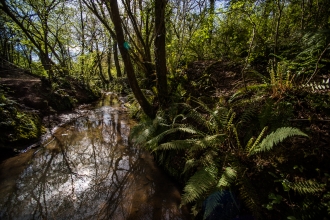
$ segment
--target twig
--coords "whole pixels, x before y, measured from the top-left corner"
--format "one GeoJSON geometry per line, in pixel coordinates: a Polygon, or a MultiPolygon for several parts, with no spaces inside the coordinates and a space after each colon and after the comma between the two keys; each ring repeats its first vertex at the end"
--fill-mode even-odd
{"type": "Polygon", "coordinates": [[[319,63],[322,57],[328,48],[330,47],[330,42],[323,51],[319,57],[317,61],[315,69],[312,75],[306,83],[307,85],[311,80],[314,76],[315,76],[319,69],[319,63]]]}

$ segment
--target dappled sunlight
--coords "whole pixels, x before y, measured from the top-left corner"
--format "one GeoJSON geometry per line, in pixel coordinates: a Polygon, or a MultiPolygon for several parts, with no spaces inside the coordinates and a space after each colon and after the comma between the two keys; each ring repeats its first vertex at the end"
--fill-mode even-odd
{"type": "Polygon", "coordinates": [[[90,110],[86,117],[77,118],[70,123],[57,129],[54,137],[45,142],[44,147],[36,151],[33,158],[17,180],[15,190],[6,190],[0,201],[1,206],[0,219],[6,219],[187,219],[179,208],[180,200],[180,193],[173,183],[166,179],[155,164],[150,154],[136,147],[128,145],[128,136],[130,129],[130,121],[125,113],[118,107],[112,107],[102,106],[94,111],[90,110]]]}

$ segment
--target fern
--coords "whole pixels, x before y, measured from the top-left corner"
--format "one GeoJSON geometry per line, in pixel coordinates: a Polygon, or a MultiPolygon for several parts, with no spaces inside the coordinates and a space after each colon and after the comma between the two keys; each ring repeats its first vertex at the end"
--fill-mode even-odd
{"type": "Polygon", "coordinates": [[[231,167],[227,167],[224,172],[223,172],[219,181],[217,185],[217,188],[222,189],[232,186],[230,185],[236,180],[237,176],[237,172],[231,167]]]}
{"type": "Polygon", "coordinates": [[[143,144],[148,140],[149,140],[155,136],[156,136],[159,131],[160,133],[160,128],[164,126],[166,121],[162,117],[158,116],[153,120],[147,120],[143,123],[141,123],[133,127],[130,134],[130,139],[134,139],[135,142],[139,144],[143,144]]]}
{"type": "MultiPolygon", "coordinates": [[[[268,84],[258,84],[256,85],[251,85],[247,86],[247,90],[252,92],[256,92],[264,91],[266,89],[270,88],[270,85],[268,84]]],[[[233,103],[243,96],[246,92],[245,88],[241,88],[243,89],[240,89],[232,95],[228,101],[229,103],[233,103]]],[[[246,101],[249,102],[249,100],[246,101]]]]}
{"type": "Polygon", "coordinates": [[[182,173],[185,173],[190,170],[194,167],[197,165],[195,164],[197,164],[195,159],[193,158],[194,159],[190,159],[186,161],[184,169],[182,173]]]}
{"type": "Polygon", "coordinates": [[[221,145],[225,140],[227,136],[224,134],[217,134],[215,135],[209,135],[203,138],[198,139],[193,146],[192,145],[191,151],[195,151],[205,149],[208,147],[215,147],[221,145]]]}
{"type": "Polygon", "coordinates": [[[261,210],[259,200],[258,201],[259,196],[255,189],[251,183],[246,177],[242,176],[240,179],[240,181],[239,186],[240,184],[239,190],[240,196],[246,205],[257,219],[261,218],[260,217],[261,210]]]}
{"type": "Polygon", "coordinates": [[[182,197],[182,204],[187,204],[189,203],[205,197],[206,193],[212,189],[215,186],[216,182],[217,169],[214,167],[204,167],[204,168],[196,172],[188,181],[185,187],[184,188],[184,193],[182,197]]]}
{"type": "Polygon", "coordinates": [[[181,132],[191,134],[195,134],[204,135],[201,132],[191,127],[179,126],[181,127],[172,128],[168,129],[154,137],[145,144],[149,145],[158,144],[164,137],[170,134],[176,133],[177,132],[181,132]]]}
{"type": "Polygon", "coordinates": [[[273,147],[274,146],[281,142],[285,139],[292,136],[296,136],[296,135],[308,137],[305,133],[301,132],[299,129],[290,127],[281,127],[283,128],[279,128],[275,131],[270,134],[264,138],[260,144],[255,147],[252,147],[251,152],[250,150],[250,155],[257,153],[271,150],[273,147]]]}
{"type": "Polygon", "coordinates": [[[251,147],[247,146],[249,148],[248,150],[251,155],[251,152],[253,152],[260,142],[262,137],[268,128],[269,127],[265,127],[261,132],[257,138],[254,143],[251,147]]]}
{"type": "Polygon", "coordinates": [[[305,180],[307,181],[302,181],[289,184],[289,187],[295,191],[302,195],[313,194],[319,193],[320,192],[324,190],[324,186],[314,181],[310,180],[305,180]]]}
{"type": "Polygon", "coordinates": [[[257,113],[257,109],[255,104],[248,106],[244,111],[242,114],[242,116],[240,118],[239,124],[243,125],[251,123],[252,121],[255,117],[257,113]]]}
{"type": "Polygon", "coordinates": [[[328,90],[330,89],[330,78],[326,79],[323,79],[322,82],[315,83],[317,82],[309,83],[302,86],[309,89],[312,89],[313,92],[317,91],[328,90]]]}
{"type": "Polygon", "coordinates": [[[250,151],[252,147],[254,142],[255,142],[255,138],[253,137],[251,137],[247,144],[245,148],[246,152],[250,152],[250,151]]]}
{"type": "Polygon", "coordinates": [[[194,110],[191,106],[184,103],[185,104],[181,104],[184,106],[185,110],[188,110],[188,115],[187,113],[186,118],[190,118],[194,120],[194,121],[198,123],[198,125],[203,127],[207,129],[210,129],[210,125],[208,120],[206,119],[204,115],[203,115],[195,109],[194,110]]]}
{"type": "Polygon", "coordinates": [[[190,147],[196,143],[196,140],[194,139],[188,139],[184,140],[176,140],[169,142],[164,143],[159,145],[159,146],[154,149],[155,150],[159,151],[160,150],[182,150],[190,148],[190,147]]]}

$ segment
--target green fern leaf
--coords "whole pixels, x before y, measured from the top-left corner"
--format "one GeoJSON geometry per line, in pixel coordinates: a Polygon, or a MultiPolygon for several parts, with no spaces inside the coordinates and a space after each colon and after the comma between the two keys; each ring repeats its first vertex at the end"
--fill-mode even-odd
{"type": "Polygon", "coordinates": [[[208,147],[213,148],[211,147],[215,147],[215,148],[219,146],[225,141],[227,136],[224,134],[217,134],[215,135],[209,135],[203,138],[196,140],[196,142],[192,145],[191,150],[192,151],[196,151],[208,148],[208,147]]]}
{"type": "Polygon", "coordinates": [[[174,141],[164,143],[160,145],[156,148],[153,150],[182,150],[190,148],[191,146],[195,144],[196,140],[192,139],[187,139],[185,140],[172,140],[174,141]]]}
{"type": "Polygon", "coordinates": [[[209,122],[205,117],[205,116],[200,113],[195,109],[194,109],[189,105],[185,103],[182,103],[183,107],[188,111],[188,114],[185,116],[188,118],[190,118],[197,122],[199,125],[204,127],[208,129],[209,129],[210,125],[209,126],[209,122]]]}
{"type": "Polygon", "coordinates": [[[196,161],[193,157],[193,159],[190,159],[186,161],[184,169],[182,173],[185,173],[194,167],[195,167],[196,163],[196,161]]]}
{"type": "Polygon", "coordinates": [[[256,148],[260,142],[262,137],[268,128],[267,126],[265,127],[264,128],[259,135],[252,146],[249,150],[251,156],[251,152],[253,152],[256,148]]]}
{"type": "Polygon", "coordinates": [[[182,132],[190,134],[196,134],[203,135],[202,133],[195,129],[191,127],[176,127],[178,128],[173,128],[165,130],[165,131],[153,138],[146,142],[146,145],[149,146],[154,146],[158,144],[164,137],[170,134],[172,134],[178,132],[182,132]]]}
{"type": "Polygon", "coordinates": [[[257,153],[271,150],[273,147],[274,146],[281,142],[285,139],[292,136],[298,136],[296,135],[308,137],[307,135],[298,129],[297,128],[287,127],[281,127],[283,128],[279,128],[275,131],[270,134],[264,138],[260,144],[253,149],[252,147],[250,154],[251,155],[257,153]]]}
{"type": "Polygon", "coordinates": [[[243,178],[240,183],[240,187],[239,189],[240,195],[242,199],[246,205],[257,219],[261,218],[260,217],[261,210],[258,198],[259,198],[258,194],[255,189],[247,178],[243,178]]]}
{"type": "Polygon", "coordinates": [[[295,191],[302,195],[313,194],[315,194],[324,190],[324,186],[316,182],[311,180],[308,180],[306,181],[297,182],[289,184],[289,187],[295,191]]]}
{"type": "Polygon", "coordinates": [[[207,192],[212,188],[213,188],[216,183],[216,182],[215,178],[217,173],[217,169],[215,168],[203,168],[195,173],[188,181],[185,187],[184,188],[184,193],[182,197],[182,204],[189,204],[187,203],[193,202],[201,198],[206,196],[206,192],[207,192]]]}
{"type": "Polygon", "coordinates": [[[221,189],[226,188],[231,186],[231,185],[235,180],[237,176],[237,172],[231,167],[227,167],[223,173],[217,185],[217,188],[221,189]]]}

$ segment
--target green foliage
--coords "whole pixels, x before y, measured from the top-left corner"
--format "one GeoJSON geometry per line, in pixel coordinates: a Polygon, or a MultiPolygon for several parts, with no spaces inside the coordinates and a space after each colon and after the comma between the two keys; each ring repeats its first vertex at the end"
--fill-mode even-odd
{"type": "MultiPolygon", "coordinates": [[[[235,124],[235,112],[220,105],[212,109],[204,103],[196,99],[191,99],[197,107],[193,107],[187,104],[180,104],[183,108],[184,113],[173,117],[172,123],[168,123],[164,118],[164,112],[161,118],[159,114],[153,121],[147,121],[133,128],[132,135],[135,141],[147,147],[164,160],[164,155],[169,155],[169,153],[184,152],[185,160],[181,167],[177,167],[188,179],[185,185],[182,200],[182,204],[196,203],[195,209],[203,201],[214,192],[226,190],[234,190],[239,192],[240,197],[244,203],[256,217],[261,216],[261,199],[246,172],[251,169],[244,165],[248,159],[250,165],[259,162],[254,161],[255,156],[261,157],[261,152],[273,150],[274,146],[282,142],[287,138],[298,135],[303,136],[308,136],[298,129],[290,127],[279,128],[275,131],[264,137],[267,128],[263,129],[256,139],[251,137],[244,148],[241,142],[240,132],[235,124]]],[[[208,200],[206,209],[208,214],[212,212],[217,205],[220,193],[213,196],[215,197],[208,200]]],[[[251,113],[246,113],[244,117],[240,120],[240,124],[247,122],[251,113]]],[[[167,161],[171,160],[167,157],[167,161]]]]}
{"type": "Polygon", "coordinates": [[[184,188],[184,193],[182,199],[182,204],[186,204],[195,201],[199,200],[205,193],[209,192],[216,183],[215,178],[217,174],[217,169],[214,167],[206,167],[198,171],[191,177],[190,178],[184,188]]]}
{"type": "MultiPolygon", "coordinates": [[[[260,144],[258,144],[259,141],[261,136],[259,136],[257,140],[256,141],[257,144],[255,144],[251,147],[250,152],[251,155],[261,152],[267,151],[271,150],[274,146],[281,142],[285,139],[292,136],[298,136],[296,135],[308,137],[305,133],[301,132],[299,129],[290,127],[282,127],[273,132],[264,138],[260,144]]],[[[261,134],[261,135],[264,133],[264,129],[261,134]]]]}
{"type": "Polygon", "coordinates": [[[324,190],[324,186],[320,184],[317,182],[310,180],[306,180],[308,181],[302,181],[291,183],[289,185],[290,188],[302,195],[315,194],[324,190]]]}

